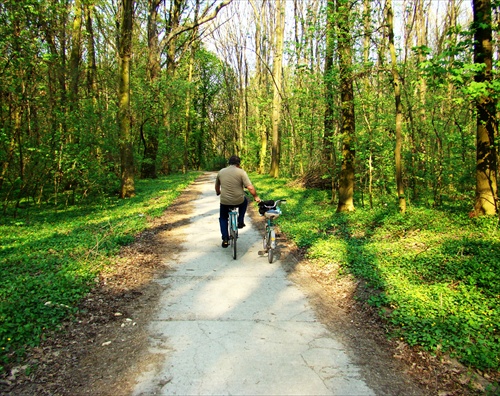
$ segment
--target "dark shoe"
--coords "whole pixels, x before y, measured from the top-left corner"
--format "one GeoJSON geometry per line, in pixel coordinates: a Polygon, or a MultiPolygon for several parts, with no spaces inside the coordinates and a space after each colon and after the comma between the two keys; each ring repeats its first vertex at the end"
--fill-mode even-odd
{"type": "Polygon", "coordinates": [[[229,241],[227,240],[223,240],[222,242],[222,246],[223,248],[227,248],[229,245],[229,241]]]}
{"type": "Polygon", "coordinates": [[[239,223],[238,226],[239,229],[241,229],[245,227],[246,225],[243,223],[239,223]]]}

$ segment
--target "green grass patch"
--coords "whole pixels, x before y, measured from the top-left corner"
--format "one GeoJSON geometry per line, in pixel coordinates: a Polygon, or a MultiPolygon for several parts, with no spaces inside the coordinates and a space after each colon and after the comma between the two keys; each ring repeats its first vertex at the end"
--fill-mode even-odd
{"type": "Polygon", "coordinates": [[[470,219],[466,212],[410,207],[405,215],[399,214],[395,206],[370,210],[358,208],[353,214],[337,214],[335,205],[330,205],[328,192],[292,187],[284,180],[258,175],[250,175],[262,199],[287,198],[287,204],[282,207],[284,215],[278,219],[281,230],[300,247],[307,248],[308,254],[319,266],[334,265],[364,281],[373,293],[367,302],[381,309],[381,315],[393,325],[393,335],[402,338],[410,345],[417,345],[436,354],[447,353],[469,366],[484,370],[500,370],[500,232],[497,218],[470,219]]]}
{"type": "Polygon", "coordinates": [[[118,252],[121,246],[129,244],[134,240],[134,236],[148,227],[148,220],[160,216],[173,201],[200,173],[193,173],[174,175],[162,179],[140,181],[136,183],[136,197],[124,200],[113,197],[70,207],[45,206],[18,211],[16,218],[5,217],[0,220],[0,325],[0,371],[7,364],[22,356],[25,349],[38,344],[44,335],[57,329],[62,320],[75,313],[79,301],[95,285],[99,272],[108,270],[112,262],[110,258],[118,252]]]}

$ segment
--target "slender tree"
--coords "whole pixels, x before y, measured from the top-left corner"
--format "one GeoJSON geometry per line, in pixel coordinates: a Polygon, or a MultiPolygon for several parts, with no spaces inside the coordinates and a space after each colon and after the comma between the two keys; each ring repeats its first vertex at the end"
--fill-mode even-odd
{"type": "Polygon", "coordinates": [[[266,91],[266,87],[268,79],[268,75],[266,72],[267,54],[266,47],[264,43],[264,39],[266,35],[265,29],[266,25],[265,20],[268,10],[264,5],[264,0],[259,6],[256,0],[250,0],[254,16],[255,26],[255,53],[256,57],[255,76],[255,90],[256,94],[255,109],[255,129],[259,138],[258,170],[262,175],[265,171],[266,156],[268,147],[268,132],[264,117],[264,107],[262,104],[266,91]]]}
{"type": "Polygon", "coordinates": [[[74,11],[74,17],[71,35],[70,71],[71,78],[70,91],[70,109],[72,112],[76,110],[76,104],[78,100],[78,95],[80,72],[81,55],[82,39],[81,41],[82,33],[82,26],[83,12],[81,0],[75,0],[73,9],[74,11]]]}
{"type": "MultiPolygon", "coordinates": [[[[149,84],[149,92],[155,97],[159,97],[158,86],[158,80],[160,77],[161,69],[160,60],[161,54],[159,46],[158,19],[158,10],[161,0],[148,0],[147,38],[148,47],[147,70],[147,77],[149,84]]],[[[143,115],[145,117],[141,124],[141,138],[144,146],[143,153],[143,158],[141,168],[141,178],[157,178],[157,173],[156,164],[159,145],[159,132],[160,126],[155,115],[153,109],[153,115],[150,111],[143,115]],[[145,125],[149,123],[149,128],[145,125]]]]}
{"type": "Polygon", "coordinates": [[[401,79],[398,71],[396,54],[394,42],[394,20],[392,4],[392,0],[387,0],[386,6],[387,10],[387,24],[390,52],[392,67],[391,66],[394,91],[395,107],[395,129],[396,135],[395,158],[396,188],[397,188],[398,202],[400,212],[404,213],[406,210],[406,198],[405,200],[402,172],[402,160],[401,156],[402,148],[402,123],[403,117],[401,97],[401,79]]]}
{"type": "Polygon", "coordinates": [[[284,35],[285,13],[285,2],[282,0],[276,0],[275,5],[276,28],[275,33],[275,46],[273,64],[273,84],[274,88],[273,92],[272,133],[271,166],[270,173],[272,177],[279,177],[280,146],[280,135],[281,109],[282,97],[281,99],[282,89],[282,67],[283,47],[284,35]]]}
{"type": "Polygon", "coordinates": [[[336,183],[335,162],[334,133],[335,128],[334,111],[334,100],[335,96],[334,79],[334,63],[335,41],[335,5],[334,0],[328,0],[327,5],[326,40],[324,80],[325,90],[325,105],[324,128],[323,146],[322,155],[322,165],[326,167],[325,171],[330,175],[332,183],[332,190],[331,197],[333,203],[336,198],[336,183]]]}
{"type": "Polygon", "coordinates": [[[476,101],[477,117],[476,152],[476,194],[474,210],[477,215],[491,215],[497,213],[497,157],[495,143],[498,126],[496,115],[496,101],[491,92],[490,83],[492,82],[493,58],[492,31],[492,12],[490,0],[473,0],[473,6],[475,37],[474,54],[474,62],[482,67],[475,77],[476,82],[486,87],[483,94],[476,101]]]}
{"type": "Polygon", "coordinates": [[[337,0],[336,7],[337,35],[338,41],[337,48],[339,63],[340,107],[340,130],[342,137],[342,160],[341,169],[339,177],[339,197],[337,209],[338,212],[347,212],[354,211],[354,205],[355,157],[355,114],[353,84],[352,65],[352,38],[351,33],[352,29],[351,12],[353,5],[351,0],[337,0]]]}
{"type": "MultiPolygon", "coordinates": [[[[191,114],[193,90],[193,77],[196,51],[199,49],[198,33],[198,27],[196,27],[192,30],[193,42],[191,45],[188,64],[187,89],[185,104],[185,114],[184,137],[183,169],[183,173],[187,172],[189,165],[190,143],[190,135],[193,123],[191,114]]],[[[194,21],[195,19],[197,21],[200,7],[200,0],[196,0],[194,21]]]]}
{"type": "Polygon", "coordinates": [[[89,1],[84,1],[84,9],[85,23],[87,42],[87,92],[95,98],[98,98],[99,94],[97,84],[97,67],[96,60],[95,41],[93,25],[93,18],[95,7],[93,3],[89,1]]]}
{"type": "Polygon", "coordinates": [[[135,195],[133,140],[131,130],[130,107],[130,68],[132,52],[132,40],[134,0],[121,0],[119,18],[119,35],[118,40],[119,62],[119,85],[118,102],[119,106],[118,119],[120,134],[121,179],[121,183],[120,198],[126,198],[131,197],[135,195]]]}

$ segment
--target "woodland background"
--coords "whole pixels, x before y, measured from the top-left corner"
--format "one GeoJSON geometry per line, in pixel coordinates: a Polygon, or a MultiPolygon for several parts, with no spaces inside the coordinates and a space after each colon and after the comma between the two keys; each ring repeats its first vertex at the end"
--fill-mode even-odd
{"type": "Polygon", "coordinates": [[[24,0],[1,2],[0,11],[0,194],[5,212],[23,203],[74,202],[90,196],[116,192],[125,197],[134,195],[134,180],[191,169],[219,169],[233,152],[242,156],[246,170],[301,179],[307,185],[331,189],[339,210],[354,210],[354,194],[359,206],[371,206],[397,201],[402,212],[407,202],[435,206],[458,201],[467,202],[476,214],[496,212],[496,119],[480,122],[478,107],[482,101],[496,108],[496,69],[491,66],[498,53],[497,41],[489,41],[489,62],[477,57],[477,34],[496,39],[496,3],[474,1],[487,11],[480,13],[486,24],[472,24],[473,4],[459,0],[439,1],[352,1],[297,0],[291,1],[121,0],[24,0]],[[487,177],[488,209],[479,201],[480,191],[477,170],[476,132],[480,124],[491,125],[487,153],[492,159],[487,177]]]}
{"type": "Polygon", "coordinates": [[[398,339],[431,352],[440,359],[448,353],[498,387],[500,361],[499,320],[500,255],[497,210],[497,177],[498,17],[499,3],[488,0],[461,1],[275,0],[7,0],[0,3],[0,194],[3,215],[0,221],[0,373],[5,374],[26,352],[78,311],[78,304],[98,282],[101,271],[113,271],[113,259],[199,175],[191,170],[217,170],[226,165],[228,156],[238,153],[262,197],[287,197],[287,206],[279,220],[283,232],[316,264],[325,280],[348,273],[359,281],[362,298],[376,308],[398,339]]]}

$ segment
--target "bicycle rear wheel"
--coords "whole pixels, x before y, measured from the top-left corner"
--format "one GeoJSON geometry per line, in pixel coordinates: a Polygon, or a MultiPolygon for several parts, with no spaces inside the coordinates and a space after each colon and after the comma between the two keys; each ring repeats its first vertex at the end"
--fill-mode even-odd
{"type": "Polygon", "coordinates": [[[229,213],[229,223],[230,241],[232,252],[233,259],[235,259],[236,261],[237,255],[237,241],[238,237],[237,218],[237,214],[234,210],[229,213]]]}
{"type": "Polygon", "coordinates": [[[232,255],[234,260],[238,259],[237,258],[237,234],[236,234],[232,237],[231,241],[232,245],[232,255]]]}

